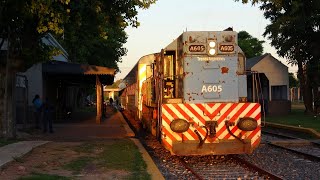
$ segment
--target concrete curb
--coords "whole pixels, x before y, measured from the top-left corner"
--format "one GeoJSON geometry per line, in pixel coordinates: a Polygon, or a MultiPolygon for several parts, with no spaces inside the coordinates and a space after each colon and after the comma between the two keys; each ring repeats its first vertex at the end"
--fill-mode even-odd
{"type": "Polygon", "coordinates": [[[31,151],[34,148],[45,144],[49,142],[50,141],[22,141],[20,142],[19,142],[0,147],[0,169],[8,163],[12,161],[17,158],[19,158],[31,151]]]}
{"type": "MultiPolygon", "coordinates": [[[[147,172],[151,175],[151,179],[154,180],[165,180],[165,179],[158,168],[155,164],[154,162],[147,151],[145,149],[138,139],[134,138],[130,138],[135,144],[138,148],[143,158],[147,165],[147,172]]],[[[124,123],[124,127],[127,133],[130,137],[135,137],[135,134],[132,129],[131,129],[120,111],[118,111],[119,115],[121,116],[120,120],[124,123]]]]}
{"type": "Polygon", "coordinates": [[[147,165],[147,172],[151,175],[151,179],[154,180],[163,180],[165,179],[157,167],[154,163],[154,162],[148,153],[142,145],[138,139],[130,138],[136,145],[141,153],[143,158],[147,165]]]}
{"type": "Polygon", "coordinates": [[[275,123],[265,122],[266,126],[281,128],[286,129],[297,131],[308,133],[313,135],[318,138],[320,138],[320,133],[319,133],[313,129],[309,128],[299,127],[287,125],[279,124],[275,123]]]}
{"type": "Polygon", "coordinates": [[[120,117],[121,115],[120,121],[123,122],[125,130],[126,130],[128,136],[131,137],[135,137],[135,133],[133,131],[129,126],[127,122],[126,123],[125,119],[120,111],[117,111],[117,113],[120,117]]]}

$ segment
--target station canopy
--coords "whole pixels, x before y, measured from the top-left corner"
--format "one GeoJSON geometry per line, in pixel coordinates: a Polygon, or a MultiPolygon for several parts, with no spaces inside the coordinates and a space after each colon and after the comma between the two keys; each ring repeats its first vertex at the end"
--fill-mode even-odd
{"type": "Polygon", "coordinates": [[[90,83],[96,83],[96,79],[97,75],[99,77],[102,84],[106,85],[110,85],[113,83],[115,74],[115,69],[101,66],[90,65],[86,64],[82,64],[66,62],[58,61],[48,61],[50,62],[43,63],[42,66],[42,70],[43,74],[44,74],[51,78],[60,79],[74,83],[81,83],[85,82],[90,83]]]}

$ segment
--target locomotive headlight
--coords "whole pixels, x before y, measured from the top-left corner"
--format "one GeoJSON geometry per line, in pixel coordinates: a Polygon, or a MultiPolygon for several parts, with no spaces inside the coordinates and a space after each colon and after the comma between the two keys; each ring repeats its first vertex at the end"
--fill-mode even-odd
{"type": "Polygon", "coordinates": [[[214,48],[216,46],[216,42],[212,41],[210,43],[209,41],[209,46],[210,48],[214,48]]]}
{"type": "Polygon", "coordinates": [[[173,120],[170,124],[170,126],[171,130],[177,133],[182,133],[188,130],[190,125],[189,122],[185,121],[187,120],[181,119],[177,119],[173,120]]]}
{"type": "Polygon", "coordinates": [[[240,130],[247,131],[251,131],[255,130],[258,126],[258,125],[257,121],[253,118],[249,117],[242,117],[244,118],[240,118],[240,119],[237,124],[237,125],[240,130]]]}
{"type": "Polygon", "coordinates": [[[213,40],[208,40],[207,43],[208,43],[207,46],[208,48],[207,53],[211,56],[215,55],[217,51],[216,49],[217,47],[217,43],[213,40]]]}
{"type": "Polygon", "coordinates": [[[216,50],[214,49],[210,49],[209,52],[210,55],[214,55],[216,52],[216,50]]]}

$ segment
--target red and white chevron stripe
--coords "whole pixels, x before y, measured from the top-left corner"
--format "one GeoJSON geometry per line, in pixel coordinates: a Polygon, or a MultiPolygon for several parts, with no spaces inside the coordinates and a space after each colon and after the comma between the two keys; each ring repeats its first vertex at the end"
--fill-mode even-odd
{"type": "Polygon", "coordinates": [[[236,124],[239,118],[246,117],[250,117],[256,119],[258,124],[258,128],[253,131],[244,131],[240,130],[237,126],[230,126],[230,130],[232,131],[234,135],[239,137],[243,139],[250,139],[252,147],[254,148],[258,146],[260,142],[261,132],[261,111],[260,104],[256,103],[212,103],[208,104],[162,104],[162,130],[163,134],[162,141],[165,146],[171,150],[173,141],[192,140],[199,140],[198,136],[195,134],[194,130],[197,130],[201,135],[204,138],[206,134],[206,130],[201,126],[204,126],[206,121],[217,121],[218,123],[216,130],[216,136],[213,138],[207,138],[205,143],[210,143],[215,142],[222,139],[235,139],[228,131],[226,127],[225,122],[227,120],[236,124]],[[170,130],[170,123],[175,119],[184,119],[188,121],[192,124],[187,132],[181,133],[176,133],[170,130]]]}

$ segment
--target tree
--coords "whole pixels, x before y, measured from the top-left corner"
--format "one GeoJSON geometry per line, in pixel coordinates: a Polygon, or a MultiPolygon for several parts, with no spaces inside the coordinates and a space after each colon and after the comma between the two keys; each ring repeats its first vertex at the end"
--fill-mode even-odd
{"type": "MultiPolygon", "coordinates": [[[[319,83],[319,69],[309,68],[314,67],[319,67],[320,54],[318,50],[320,46],[320,1],[316,0],[311,0],[307,1],[301,0],[251,0],[252,4],[258,4],[264,13],[265,18],[269,19],[270,23],[263,34],[271,40],[271,45],[275,47],[279,56],[287,58],[289,63],[298,66],[298,76],[306,110],[306,113],[313,113],[312,98],[312,89],[315,90],[318,83],[311,83],[315,80],[319,83]]],[[[242,0],[243,3],[248,3],[248,0],[242,0]]]]}
{"type": "MultiPolygon", "coordinates": [[[[56,18],[59,15],[50,15],[50,10],[55,6],[41,6],[50,1],[32,1],[4,0],[0,2],[0,49],[5,49],[5,51],[0,51],[0,60],[1,64],[0,71],[0,113],[1,121],[0,126],[2,134],[0,134],[6,138],[15,138],[15,92],[14,94],[15,86],[15,76],[16,72],[25,70],[33,64],[37,62],[42,61],[49,58],[51,52],[50,48],[41,43],[41,36],[39,27],[43,27],[44,23],[49,24],[53,22],[59,23],[56,18]],[[49,17],[40,15],[43,12],[49,13],[49,17]]],[[[55,4],[63,7],[66,2],[61,0],[56,2],[55,4]]],[[[54,32],[60,29],[52,25],[47,27],[54,32]]]]}
{"type": "Polygon", "coordinates": [[[71,58],[78,61],[96,65],[102,65],[117,68],[117,63],[127,51],[122,47],[127,38],[124,31],[125,27],[130,26],[138,27],[139,23],[137,19],[137,8],[147,8],[157,0],[116,0],[112,1],[90,0],[83,1],[77,0],[29,0],[25,1],[13,0],[2,0],[0,3],[0,49],[5,46],[6,51],[0,51],[0,115],[1,119],[0,128],[4,137],[9,138],[15,137],[15,108],[14,101],[15,73],[19,71],[24,71],[34,64],[38,62],[48,61],[56,51],[42,43],[41,39],[45,33],[50,32],[57,36],[63,37],[64,33],[68,39],[64,43],[69,50],[76,44],[84,44],[87,46],[76,46],[77,50],[71,51],[71,58]],[[76,52],[80,49],[80,53],[76,52]]]}
{"type": "Polygon", "coordinates": [[[248,32],[244,31],[240,31],[238,34],[238,43],[242,50],[245,54],[247,58],[253,58],[251,57],[261,56],[263,52],[263,45],[264,41],[261,41],[256,38],[252,37],[248,32]]]}
{"type": "Polygon", "coordinates": [[[299,85],[299,82],[297,78],[295,77],[293,73],[289,73],[289,88],[296,87],[300,86],[299,85]]]}

